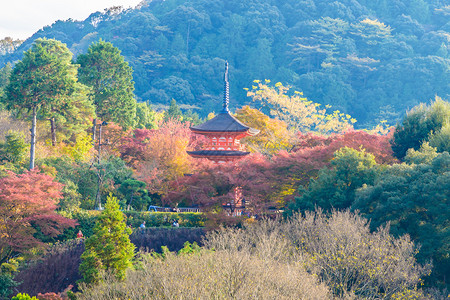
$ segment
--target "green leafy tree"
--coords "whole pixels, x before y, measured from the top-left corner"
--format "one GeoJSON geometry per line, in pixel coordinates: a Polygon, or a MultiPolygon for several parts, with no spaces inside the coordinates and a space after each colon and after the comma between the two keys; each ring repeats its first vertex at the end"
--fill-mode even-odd
{"type": "Polygon", "coordinates": [[[324,168],[320,170],[317,179],[311,179],[308,189],[300,188],[301,196],[296,198],[295,202],[290,205],[290,210],[314,210],[316,206],[325,210],[349,208],[354,201],[356,190],[365,184],[372,184],[376,178],[377,172],[375,158],[373,154],[363,151],[358,151],[351,148],[345,147],[335,152],[334,158],[331,162],[332,169],[324,168]]]}
{"type": "Polygon", "coordinates": [[[123,182],[118,190],[125,196],[126,200],[126,207],[129,211],[132,207],[137,210],[145,210],[150,203],[152,199],[148,196],[148,192],[145,188],[147,184],[141,181],[132,179],[128,179],[123,182]]]}
{"type": "Polygon", "coordinates": [[[138,128],[143,129],[145,128],[150,129],[154,129],[156,128],[158,123],[162,118],[162,113],[158,113],[152,109],[148,102],[138,102],[136,106],[136,123],[135,127],[138,128]]]}
{"type": "Polygon", "coordinates": [[[435,133],[434,132],[430,134],[429,139],[430,146],[435,147],[436,147],[437,151],[439,152],[443,152],[445,151],[450,152],[450,115],[449,118],[446,123],[440,130],[435,133]]]}
{"type": "Polygon", "coordinates": [[[7,298],[11,293],[11,289],[20,284],[14,280],[14,276],[18,269],[21,258],[13,259],[14,258],[10,259],[6,262],[1,264],[0,267],[0,299],[7,299],[7,298]]]}
{"type": "Polygon", "coordinates": [[[116,278],[121,280],[125,278],[127,269],[132,266],[132,260],[134,256],[134,246],[130,241],[129,236],[132,230],[126,226],[125,215],[121,212],[117,198],[109,196],[105,205],[105,209],[98,218],[93,231],[93,235],[85,241],[86,249],[82,256],[82,262],[80,266],[80,271],[83,277],[83,281],[87,283],[94,283],[100,280],[102,272],[107,271],[112,273],[116,278]]]}
{"type": "MultiPolygon", "coordinates": [[[[7,63],[4,67],[0,69],[0,101],[4,94],[4,89],[9,83],[9,78],[12,71],[12,68],[11,63],[7,63]]],[[[0,107],[1,109],[1,105],[0,107]]]]}
{"type": "Polygon", "coordinates": [[[409,149],[419,150],[419,149],[423,142],[430,140],[430,145],[439,148],[438,150],[448,150],[449,143],[445,138],[449,136],[450,108],[450,103],[438,97],[436,97],[435,101],[428,106],[421,104],[415,107],[410,111],[407,114],[402,123],[397,125],[391,143],[394,154],[398,159],[403,159],[409,149]]]}
{"type": "Polygon", "coordinates": [[[428,142],[424,142],[420,148],[420,149],[416,151],[412,148],[408,149],[407,153],[405,157],[405,162],[409,164],[419,164],[424,163],[429,164],[437,155],[438,157],[437,149],[433,147],[430,146],[428,142]]]}
{"type": "Polygon", "coordinates": [[[32,123],[31,130],[30,164],[29,169],[34,168],[35,160],[36,132],[37,115],[44,116],[55,107],[59,107],[61,98],[72,94],[76,81],[76,66],[71,63],[72,55],[65,44],[55,40],[49,39],[37,39],[29,50],[25,52],[22,60],[16,64],[12,72],[8,86],[6,88],[6,93],[5,102],[8,109],[17,109],[26,114],[31,114],[32,123]]]}
{"type": "Polygon", "coordinates": [[[404,164],[397,164],[387,168],[383,171],[372,186],[364,187],[357,191],[356,199],[351,209],[359,209],[362,215],[372,220],[370,224],[373,230],[389,221],[391,232],[398,236],[409,234],[421,247],[417,257],[420,262],[427,262],[431,257],[433,261],[433,272],[428,280],[435,284],[448,285],[446,278],[450,272],[450,259],[449,255],[450,241],[450,202],[450,157],[449,153],[445,152],[439,154],[427,164],[427,160],[423,163],[410,165],[404,164]]]}
{"type": "Polygon", "coordinates": [[[73,93],[59,100],[58,106],[53,106],[51,110],[48,113],[48,119],[51,125],[51,135],[52,145],[55,146],[57,142],[57,136],[58,134],[58,139],[72,145],[76,144],[76,142],[83,138],[84,134],[91,124],[91,120],[95,118],[95,108],[92,101],[89,96],[90,89],[86,86],[78,82],[77,82],[74,87],[73,93]]]}
{"type": "MultiPolygon", "coordinates": [[[[87,53],[79,55],[76,62],[80,64],[79,77],[80,82],[89,86],[93,89],[92,94],[94,104],[96,108],[96,113],[97,117],[104,121],[112,121],[121,125],[122,127],[127,128],[135,125],[136,109],[136,101],[133,94],[134,88],[134,83],[132,80],[132,69],[121,54],[120,50],[112,45],[111,43],[100,40],[90,46],[87,53]]],[[[93,132],[95,132],[96,120],[94,120],[94,125],[93,132]]]]}

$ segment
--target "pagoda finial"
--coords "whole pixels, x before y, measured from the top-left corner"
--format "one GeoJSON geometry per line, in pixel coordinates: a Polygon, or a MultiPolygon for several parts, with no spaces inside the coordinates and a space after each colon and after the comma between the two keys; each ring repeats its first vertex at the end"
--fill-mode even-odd
{"type": "Polygon", "coordinates": [[[229,113],[228,105],[229,103],[229,91],[228,72],[228,63],[226,60],[225,64],[224,83],[224,90],[223,109],[222,113],[229,113]]]}

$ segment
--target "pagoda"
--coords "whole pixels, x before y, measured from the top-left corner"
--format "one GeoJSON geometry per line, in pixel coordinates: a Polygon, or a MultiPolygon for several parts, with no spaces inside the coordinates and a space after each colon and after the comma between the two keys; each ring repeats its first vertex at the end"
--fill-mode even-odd
{"type": "Polygon", "coordinates": [[[206,136],[208,140],[206,147],[202,150],[198,151],[186,151],[189,155],[195,158],[206,158],[216,163],[222,163],[239,159],[249,154],[251,152],[246,152],[244,145],[240,145],[240,139],[246,136],[252,136],[258,134],[259,130],[251,128],[241,122],[231,115],[228,107],[229,103],[228,61],[225,64],[224,87],[223,109],[220,114],[200,125],[190,127],[190,130],[195,133],[206,136]]]}

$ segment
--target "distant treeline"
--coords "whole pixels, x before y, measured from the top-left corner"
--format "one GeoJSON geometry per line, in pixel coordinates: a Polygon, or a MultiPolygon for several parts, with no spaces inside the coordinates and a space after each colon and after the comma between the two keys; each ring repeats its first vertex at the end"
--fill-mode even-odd
{"type": "Polygon", "coordinates": [[[393,126],[407,109],[438,96],[447,99],[450,93],[449,6],[439,0],[344,0],[336,1],[314,0],[250,0],[246,1],[194,0],[188,2],[180,0],[142,2],[137,8],[125,10],[116,7],[92,14],[84,21],[58,21],[36,33],[13,52],[0,56],[0,66],[21,59],[23,51],[29,48],[34,40],[40,37],[53,38],[64,42],[75,55],[85,52],[91,43],[100,39],[112,42],[123,54],[134,70],[135,92],[138,100],[167,105],[173,97],[178,103],[197,106],[202,117],[220,106],[223,61],[228,60],[231,67],[230,74],[232,105],[237,108],[251,101],[242,88],[251,88],[254,79],[267,79],[288,84],[315,102],[331,104],[333,108],[349,114],[358,120],[357,126],[370,126],[385,120],[393,126]]]}

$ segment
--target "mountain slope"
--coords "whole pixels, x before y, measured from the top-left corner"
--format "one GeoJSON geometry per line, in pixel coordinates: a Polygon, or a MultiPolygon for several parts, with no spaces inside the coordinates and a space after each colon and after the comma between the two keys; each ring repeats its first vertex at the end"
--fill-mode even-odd
{"type": "Polygon", "coordinates": [[[235,108],[250,101],[243,88],[250,88],[254,79],[268,79],[292,85],[294,90],[302,91],[311,100],[332,106],[355,117],[360,126],[368,126],[384,119],[393,124],[404,111],[420,102],[425,102],[437,95],[445,99],[450,98],[450,6],[443,0],[258,0],[164,0],[144,2],[137,8],[124,11],[114,8],[93,14],[83,21],[59,21],[36,33],[14,52],[0,57],[0,66],[9,61],[18,60],[35,39],[41,37],[54,38],[66,43],[75,55],[85,52],[90,43],[101,38],[117,46],[133,68],[137,99],[167,105],[172,97],[180,103],[198,106],[201,114],[220,109],[224,59],[230,62],[231,103],[235,108]]]}

